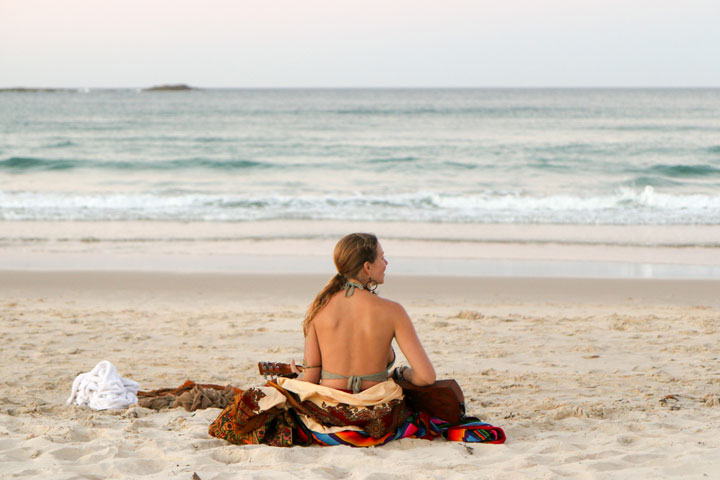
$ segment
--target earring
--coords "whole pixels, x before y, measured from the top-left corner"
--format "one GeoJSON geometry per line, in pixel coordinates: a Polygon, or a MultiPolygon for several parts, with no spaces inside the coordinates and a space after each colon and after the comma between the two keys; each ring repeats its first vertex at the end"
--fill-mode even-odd
{"type": "Polygon", "coordinates": [[[378,286],[378,283],[370,277],[368,281],[364,286],[365,289],[371,293],[376,294],[376,290],[378,286]]]}

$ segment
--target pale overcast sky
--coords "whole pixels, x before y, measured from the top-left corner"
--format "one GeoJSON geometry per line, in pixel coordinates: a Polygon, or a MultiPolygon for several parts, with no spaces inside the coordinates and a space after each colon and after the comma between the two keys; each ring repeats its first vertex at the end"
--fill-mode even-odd
{"type": "Polygon", "coordinates": [[[498,86],[720,86],[720,0],[475,0],[370,0],[356,1],[334,0],[203,0],[0,0],[0,87],[24,86],[45,87],[140,87],[168,83],[184,83],[201,87],[366,87],[498,86]]]}

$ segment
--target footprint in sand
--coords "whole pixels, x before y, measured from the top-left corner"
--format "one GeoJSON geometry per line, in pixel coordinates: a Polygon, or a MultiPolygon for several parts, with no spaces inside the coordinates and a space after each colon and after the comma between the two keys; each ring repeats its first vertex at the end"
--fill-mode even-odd
{"type": "Polygon", "coordinates": [[[0,442],[0,463],[11,462],[23,462],[35,458],[40,455],[40,451],[36,449],[19,448],[17,439],[9,439],[0,442]]]}
{"type": "Polygon", "coordinates": [[[151,475],[159,473],[165,469],[168,463],[166,459],[139,459],[130,457],[132,458],[127,458],[117,459],[111,462],[113,469],[124,475],[151,475]]]}
{"type": "Polygon", "coordinates": [[[616,440],[620,445],[627,446],[631,445],[637,441],[637,437],[628,435],[619,435],[616,440]]]}
{"type": "Polygon", "coordinates": [[[223,447],[212,451],[209,456],[216,461],[225,464],[234,464],[249,461],[253,455],[249,448],[241,448],[243,449],[223,447]]]}
{"type": "Polygon", "coordinates": [[[576,406],[564,406],[559,408],[557,412],[555,412],[554,417],[556,420],[560,420],[571,417],[584,418],[589,418],[588,414],[585,410],[580,407],[576,406]]]}
{"type": "Polygon", "coordinates": [[[623,461],[634,464],[652,464],[652,462],[656,460],[664,457],[664,455],[652,454],[627,454],[622,457],[623,461]]]}
{"type": "Polygon", "coordinates": [[[76,461],[82,457],[92,453],[92,450],[82,449],[84,448],[68,447],[61,447],[50,451],[49,454],[59,460],[72,462],[76,461]]]}

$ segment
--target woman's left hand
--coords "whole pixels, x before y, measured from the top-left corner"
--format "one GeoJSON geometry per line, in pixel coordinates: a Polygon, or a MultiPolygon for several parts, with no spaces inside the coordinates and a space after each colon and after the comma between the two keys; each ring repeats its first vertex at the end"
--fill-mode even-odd
{"type": "Polygon", "coordinates": [[[300,375],[302,374],[302,367],[298,367],[295,363],[294,359],[291,359],[290,364],[291,371],[299,376],[300,375]]]}

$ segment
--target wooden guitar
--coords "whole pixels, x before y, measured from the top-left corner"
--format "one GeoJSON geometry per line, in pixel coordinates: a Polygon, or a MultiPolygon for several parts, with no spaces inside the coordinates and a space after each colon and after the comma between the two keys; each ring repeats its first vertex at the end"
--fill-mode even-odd
{"type": "MultiPolygon", "coordinates": [[[[403,389],[407,406],[411,411],[426,411],[432,416],[442,419],[452,424],[460,422],[465,416],[464,396],[460,387],[454,379],[438,380],[432,385],[421,387],[416,386],[405,380],[401,380],[397,382],[403,389]]],[[[297,374],[291,371],[290,364],[274,362],[258,362],[259,373],[268,379],[279,377],[297,378],[297,374]]],[[[298,365],[298,369],[302,371],[302,367],[298,365]]]]}

